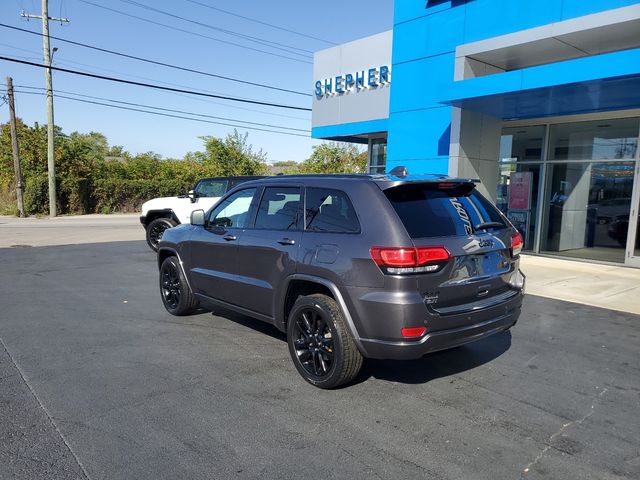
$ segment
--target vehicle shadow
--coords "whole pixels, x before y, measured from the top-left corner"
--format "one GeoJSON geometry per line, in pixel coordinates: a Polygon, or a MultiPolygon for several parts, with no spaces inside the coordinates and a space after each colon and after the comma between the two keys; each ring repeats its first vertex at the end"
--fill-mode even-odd
{"type": "Polygon", "coordinates": [[[217,308],[214,310],[209,310],[213,316],[221,316],[238,324],[274,338],[283,342],[286,344],[286,334],[279,330],[273,325],[260,320],[237,313],[233,311],[221,308],[217,308]]]}
{"type": "MultiPolygon", "coordinates": [[[[511,346],[511,331],[504,331],[481,340],[448,350],[432,353],[415,360],[384,360],[366,359],[359,375],[351,382],[343,387],[361,383],[371,378],[407,384],[422,384],[433,380],[461,373],[483,365],[497,358],[509,350],[511,346]]],[[[274,338],[286,344],[286,334],[280,331],[272,325],[231,311],[223,310],[216,310],[212,315],[220,315],[238,324],[274,338]]]]}
{"type": "Polygon", "coordinates": [[[448,350],[428,354],[420,359],[403,361],[397,360],[381,360],[369,359],[365,361],[363,368],[358,376],[351,384],[363,382],[372,377],[378,379],[409,384],[417,384],[426,383],[435,379],[451,376],[478,367],[491,361],[508,351],[511,346],[511,331],[507,331],[498,333],[487,338],[448,350]]]}

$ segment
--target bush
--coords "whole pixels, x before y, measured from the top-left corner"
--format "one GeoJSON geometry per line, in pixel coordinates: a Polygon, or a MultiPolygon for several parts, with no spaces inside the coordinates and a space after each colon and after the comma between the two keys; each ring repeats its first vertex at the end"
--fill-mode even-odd
{"type": "Polygon", "coordinates": [[[28,215],[44,214],[48,213],[49,206],[48,195],[48,180],[47,176],[35,176],[27,177],[25,182],[24,203],[25,213],[28,215]]]}
{"type": "Polygon", "coordinates": [[[91,184],[90,180],[85,178],[69,177],[58,181],[57,202],[60,207],[60,213],[72,213],[84,214],[92,212],[91,184]]]}
{"type": "Polygon", "coordinates": [[[142,203],[156,197],[173,196],[186,193],[191,187],[191,182],[172,179],[130,180],[115,179],[100,179],[93,182],[92,196],[95,207],[95,211],[99,213],[130,212],[140,211],[142,203]]]}
{"type": "Polygon", "coordinates": [[[16,195],[15,188],[14,190],[12,185],[11,187],[7,186],[6,187],[0,186],[0,215],[17,215],[18,213],[16,195]]]}

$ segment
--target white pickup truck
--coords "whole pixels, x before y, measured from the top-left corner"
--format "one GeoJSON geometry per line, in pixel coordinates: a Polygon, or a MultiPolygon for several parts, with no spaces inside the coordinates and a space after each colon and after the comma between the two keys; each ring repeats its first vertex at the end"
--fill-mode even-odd
{"type": "Polygon", "coordinates": [[[140,221],[145,229],[147,242],[153,250],[157,252],[158,244],[165,230],[182,223],[189,223],[191,211],[202,209],[207,211],[228,191],[243,182],[256,179],[263,178],[259,176],[238,176],[236,177],[224,177],[204,178],[198,181],[188,194],[174,197],[165,197],[155,198],[146,202],[142,206],[140,221]]]}

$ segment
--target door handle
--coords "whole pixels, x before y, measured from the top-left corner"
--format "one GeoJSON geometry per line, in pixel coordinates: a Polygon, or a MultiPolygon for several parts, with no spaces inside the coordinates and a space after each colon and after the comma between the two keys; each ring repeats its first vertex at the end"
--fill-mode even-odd
{"type": "Polygon", "coordinates": [[[295,240],[287,238],[283,238],[283,239],[278,240],[278,243],[282,245],[293,245],[296,243],[295,240]]]}
{"type": "Polygon", "coordinates": [[[227,241],[233,241],[237,240],[237,237],[235,235],[227,234],[223,236],[223,239],[227,241]]]}

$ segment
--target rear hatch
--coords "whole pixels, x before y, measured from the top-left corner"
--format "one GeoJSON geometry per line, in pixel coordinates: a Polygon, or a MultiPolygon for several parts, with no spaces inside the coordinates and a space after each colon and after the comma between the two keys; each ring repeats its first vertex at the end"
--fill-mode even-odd
{"type": "Polygon", "coordinates": [[[384,190],[385,194],[404,225],[418,253],[425,248],[443,247],[448,253],[448,258],[436,258],[428,271],[413,273],[417,287],[431,310],[441,315],[455,315],[493,306],[506,300],[517,293],[517,257],[521,244],[519,235],[502,213],[477,191],[473,182],[444,180],[440,181],[403,183],[384,190]]]}

